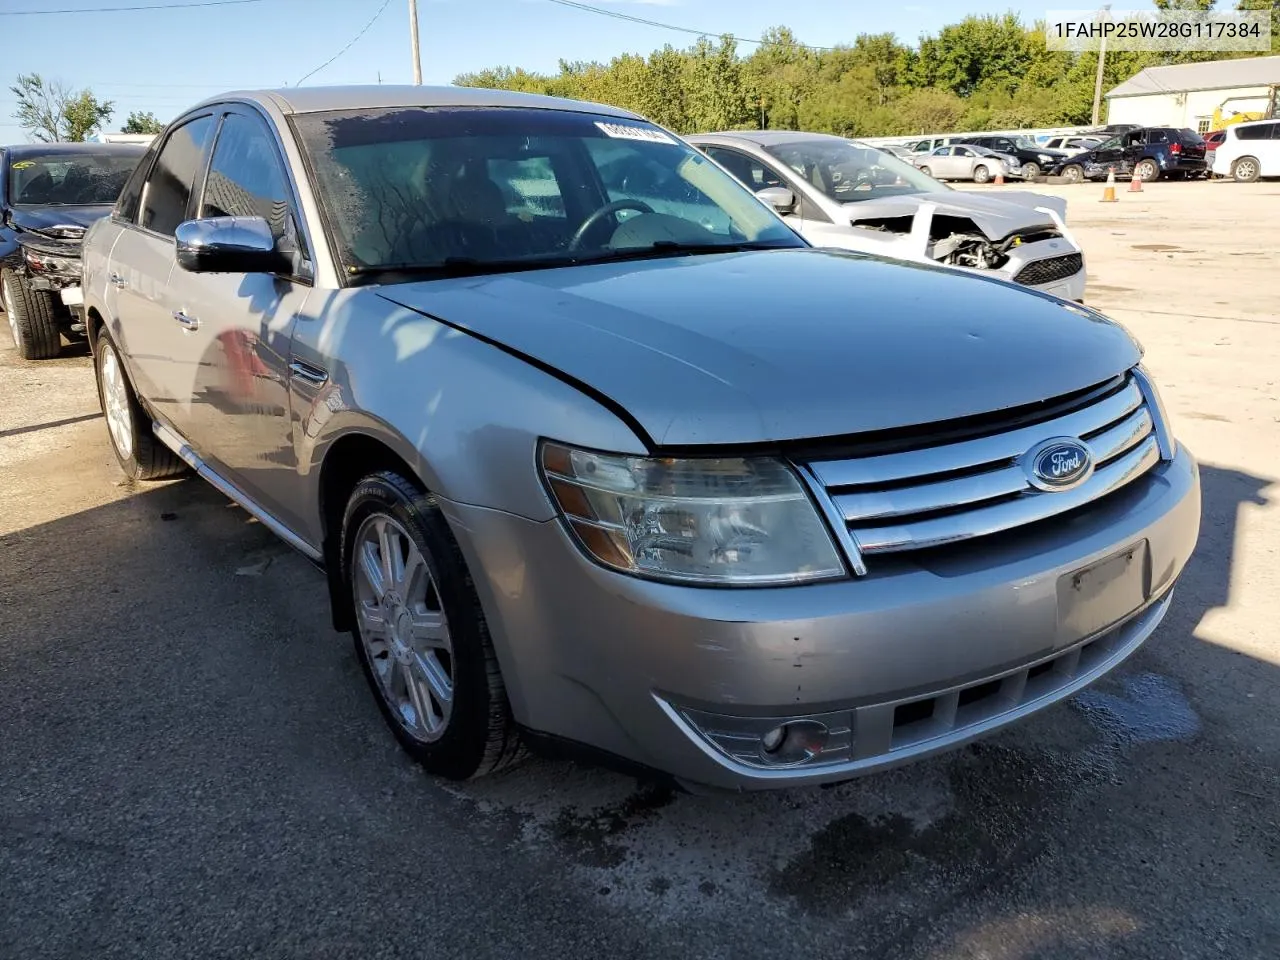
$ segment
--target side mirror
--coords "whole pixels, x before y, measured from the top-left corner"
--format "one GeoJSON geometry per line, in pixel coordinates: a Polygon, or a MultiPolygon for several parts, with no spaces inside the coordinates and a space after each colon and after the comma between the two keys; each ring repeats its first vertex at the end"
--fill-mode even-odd
{"type": "Polygon", "coordinates": [[[216,217],[182,222],[175,231],[176,260],[182,269],[196,273],[276,273],[292,271],[291,259],[279,251],[267,220],[259,217],[216,217]]]}
{"type": "Polygon", "coordinates": [[[756,192],[757,198],[772,207],[778,214],[783,215],[793,213],[796,207],[796,198],[794,193],[789,189],[777,186],[764,188],[756,192]]]}

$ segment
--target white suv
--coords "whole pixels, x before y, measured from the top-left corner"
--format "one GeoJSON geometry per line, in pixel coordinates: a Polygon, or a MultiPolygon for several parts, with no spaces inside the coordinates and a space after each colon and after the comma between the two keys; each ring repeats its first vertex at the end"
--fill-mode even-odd
{"type": "Polygon", "coordinates": [[[1215,176],[1229,176],[1240,182],[1253,182],[1262,177],[1280,176],[1280,120],[1265,120],[1241,123],[1227,128],[1225,140],[1219,145],[1213,158],[1212,171],[1215,176]]]}

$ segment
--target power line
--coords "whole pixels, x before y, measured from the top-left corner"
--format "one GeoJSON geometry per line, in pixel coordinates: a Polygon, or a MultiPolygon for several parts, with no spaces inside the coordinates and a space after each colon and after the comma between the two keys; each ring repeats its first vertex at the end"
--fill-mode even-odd
{"type": "Polygon", "coordinates": [[[264,2],[264,0],[194,0],[194,2],[182,3],[82,8],[74,8],[10,11],[0,11],[0,16],[27,16],[116,12],[176,10],[194,8],[256,3],[264,2]]]}
{"type": "MultiPolygon", "coordinates": [[[[768,45],[774,41],[752,39],[719,31],[698,30],[635,16],[613,10],[609,10],[570,0],[549,0],[547,1],[568,8],[644,25],[697,36],[723,36],[735,42],[763,45],[768,45]]],[[[809,50],[827,52],[838,48],[803,44],[798,42],[794,45],[809,50]]]]}
{"type": "Polygon", "coordinates": [[[349,49],[368,31],[389,5],[390,0],[384,0],[382,6],[357,34],[340,50],[325,62],[305,75],[296,82],[294,86],[299,86],[306,80],[332,63],[349,49]]]}

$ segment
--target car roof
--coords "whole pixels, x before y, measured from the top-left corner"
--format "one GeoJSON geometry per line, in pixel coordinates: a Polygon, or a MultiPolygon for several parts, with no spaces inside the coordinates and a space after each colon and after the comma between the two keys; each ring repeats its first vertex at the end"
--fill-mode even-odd
{"type": "Polygon", "coordinates": [[[274,107],[282,113],[292,115],[331,111],[346,111],[400,107],[495,107],[555,109],[595,113],[640,120],[639,115],[621,108],[600,104],[541,95],[473,87],[366,84],[361,85],[299,87],[275,89],[233,91],[206,99],[192,108],[229,101],[246,101],[274,107]]]}
{"type": "MultiPolygon", "coordinates": [[[[1248,127],[1263,124],[1274,124],[1280,121],[1280,117],[1275,118],[1257,120],[1251,121],[1244,121],[1230,125],[1236,127],[1248,127]]],[[[1211,131],[1214,132],[1225,132],[1223,131],[1211,131]]]]}
{"type": "Polygon", "coordinates": [[[829,134],[795,131],[771,130],[735,130],[703,134],[691,135],[686,138],[692,142],[712,138],[741,140],[761,146],[769,146],[789,143],[825,140],[848,143],[850,139],[829,134]]]}
{"type": "Polygon", "coordinates": [[[91,141],[69,143],[65,142],[24,144],[9,145],[4,148],[14,160],[30,156],[42,156],[55,155],[60,153],[82,155],[86,153],[123,156],[140,156],[148,149],[146,144],[99,143],[91,141]]]}

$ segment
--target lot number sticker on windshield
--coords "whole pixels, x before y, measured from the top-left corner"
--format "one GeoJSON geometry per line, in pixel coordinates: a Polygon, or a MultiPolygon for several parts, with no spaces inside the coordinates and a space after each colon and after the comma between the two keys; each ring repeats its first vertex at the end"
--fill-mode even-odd
{"type": "Polygon", "coordinates": [[[661,131],[656,129],[615,123],[597,122],[595,124],[603,133],[612,138],[634,140],[648,142],[673,144],[677,143],[674,139],[661,131]]]}

